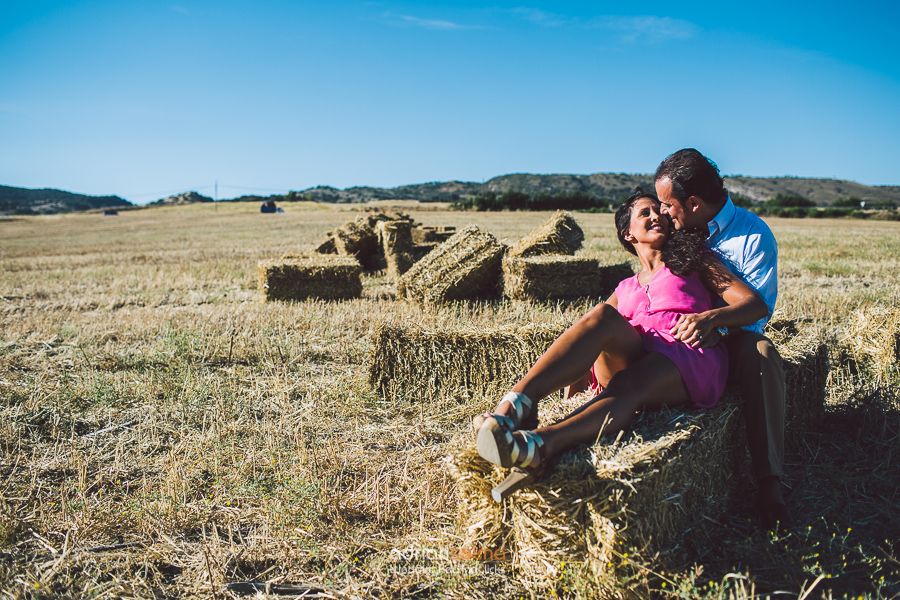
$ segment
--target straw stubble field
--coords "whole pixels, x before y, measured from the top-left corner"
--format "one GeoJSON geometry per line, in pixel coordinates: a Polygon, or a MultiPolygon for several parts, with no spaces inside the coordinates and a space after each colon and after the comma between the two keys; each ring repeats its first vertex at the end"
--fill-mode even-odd
{"type": "MultiPolygon", "coordinates": [[[[352,216],[345,208],[290,203],[285,214],[259,215],[256,205],[222,204],[140,210],[114,216],[73,215],[0,220],[0,465],[0,589],[7,597],[226,597],[228,583],[253,582],[311,587],[321,597],[519,597],[531,595],[502,547],[469,547],[457,521],[458,497],[447,458],[466,445],[470,415],[491,407],[496,398],[382,398],[367,382],[372,332],[381,325],[469,329],[523,326],[558,328],[577,318],[590,303],[533,304],[502,301],[422,307],[396,299],[389,277],[364,275],[362,298],[342,301],[260,302],[256,285],[257,262],[314,246],[352,216]]],[[[896,540],[900,538],[900,473],[895,465],[900,431],[896,364],[870,366],[867,351],[841,341],[868,322],[850,315],[857,308],[900,305],[900,225],[889,222],[769,220],[781,245],[780,315],[829,338],[832,367],[821,431],[810,432],[787,458],[787,484],[802,531],[786,540],[756,531],[749,498],[737,498],[719,518],[716,550],[684,558],[688,568],[664,573],[638,548],[620,549],[613,593],[626,597],[742,598],[781,590],[796,598],[815,586],[809,598],[851,595],[884,599],[900,593],[896,540]]],[[[476,214],[406,208],[423,225],[464,227],[473,222],[509,245],[547,220],[548,213],[476,214]]],[[[580,254],[610,265],[624,260],[608,215],[577,214],[586,241],[580,254]]],[[[596,596],[602,588],[574,564],[540,589],[563,597],[596,596]]]]}

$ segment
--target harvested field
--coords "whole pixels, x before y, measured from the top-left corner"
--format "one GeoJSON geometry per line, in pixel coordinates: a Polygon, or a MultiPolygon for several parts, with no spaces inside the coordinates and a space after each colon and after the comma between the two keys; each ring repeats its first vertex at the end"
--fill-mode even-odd
{"type": "MultiPolygon", "coordinates": [[[[435,332],[565,327],[586,311],[589,303],[467,302],[427,306],[394,300],[395,284],[381,273],[363,273],[361,297],[342,301],[259,302],[257,263],[310,248],[354,216],[351,206],[286,203],[278,219],[260,218],[258,203],[219,203],[123,211],[114,219],[82,214],[0,220],[0,474],[0,588],[6,597],[177,598],[235,597],[226,584],[255,581],[317,588],[336,598],[440,598],[601,597],[604,590],[582,561],[547,570],[538,595],[533,584],[541,540],[522,557],[514,556],[512,537],[491,548],[467,543],[470,533],[458,527],[460,492],[445,460],[469,443],[469,417],[492,406],[497,397],[410,394],[384,398],[368,385],[374,333],[381,325],[435,332]]],[[[897,442],[900,432],[897,371],[877,369],[873,356],[854,358],[847,338],[852,311],[900,306],[900,224],[887,222],[767,219],[781,244],[779,322],[822,335],[829,359],[822,416],[787,453],[786,481],[800,533],[785,539],[758,532],[751,489],[734,495],[726,511],[712,517],[720,524],[711,547],[682,546],[677,569],[639,546],[616,554],[614,597],[663,599],[890,598],[900,595],[897,442]]],[[[403,206],[422,225],[464,227],[474,221],[502,243],[514,243],[548,221],[552,213],[467,213],[403,206]]],[[[586,239],[580,254],[607,263],[629,259],[617,244],[610,215],[577,214],[586,239]]]]}

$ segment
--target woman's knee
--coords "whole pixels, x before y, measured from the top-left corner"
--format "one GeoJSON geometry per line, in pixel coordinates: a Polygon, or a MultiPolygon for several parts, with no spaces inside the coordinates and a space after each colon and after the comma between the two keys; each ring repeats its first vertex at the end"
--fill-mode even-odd
{"type": "Polygon", "coordinates": [[[617,318],[621,319],[621,316],[615,308],[609,304],[604,302],[596,306],[581,318],[581,323],[585,326],[591,328],[596,328],[617,318]]]}

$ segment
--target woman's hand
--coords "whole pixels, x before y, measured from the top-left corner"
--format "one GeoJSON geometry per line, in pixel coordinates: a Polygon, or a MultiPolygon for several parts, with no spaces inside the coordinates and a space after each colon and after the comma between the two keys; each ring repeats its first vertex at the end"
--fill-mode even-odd
{"type": "Polygon", "coordinates": [[[707,347],[714,336],[716,337],[715,341],[718,342],[718,334],[712,317],[709,312],[690,314],[682,314],[670,332],[676,339],[695,348],[702,346],[707,347]]]}

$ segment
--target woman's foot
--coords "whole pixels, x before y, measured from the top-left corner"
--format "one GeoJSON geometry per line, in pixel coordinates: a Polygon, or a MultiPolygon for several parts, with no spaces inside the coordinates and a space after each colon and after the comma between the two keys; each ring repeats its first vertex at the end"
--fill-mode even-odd
{"type": "Polygon", "coordinates": [[[473,428],[477,435],[486,424],[492,429],[504,429],[510,432],[521,428],[526,429],[532,429],[537,427],[537,407],[528,396],[517,392],[508,392],[501,400],[493,413],[484,413],[473,418],[473,428]],[[505,409],[504,404],[509,404],[505,409]]]}
{"type": "Polygon", "coordinates": [[[505,430],[493,430],[486,425],[479,430],[476,442],[476,446],[480,456],[491,463],[504,468],[518,467],[524,469],[540,469],[545,462],[544,453],[545,447],[544,442],[540,435],[531,430],[523,430],[512,432],[505,430]]]}

